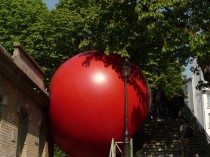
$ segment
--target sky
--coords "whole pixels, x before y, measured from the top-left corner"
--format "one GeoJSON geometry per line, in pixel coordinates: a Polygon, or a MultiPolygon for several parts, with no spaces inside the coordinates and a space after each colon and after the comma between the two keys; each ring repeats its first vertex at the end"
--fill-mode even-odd
{"type": "Polygon", "coordinates": [[[55,8],[55,4],[58,3],[59,0],[43,0],[43,1],[51,11],[53,8],[55,8]]]}
{"type": "Polygon", "coordinates": [[[191,64],[190,64],[184,68],[186,69],[185,72],[182,73],[188,77],[186,78],[188,78],[192,77],[192,73],[190,69],[191,68],[191,64]]]}
{"type": "MultiPolygon", "coordinates": [[[[51,10],[55,8],[55,4],[57,4],[59,0],[43,0],[44,3],[46,3],[47,7],[51,10]]],[[[192,72],[190,70],[191,65],[189,65],[186,67],[186,71],[182,73],[188,77],[186,78],[190,78],[192,76],[192,72]]]]}

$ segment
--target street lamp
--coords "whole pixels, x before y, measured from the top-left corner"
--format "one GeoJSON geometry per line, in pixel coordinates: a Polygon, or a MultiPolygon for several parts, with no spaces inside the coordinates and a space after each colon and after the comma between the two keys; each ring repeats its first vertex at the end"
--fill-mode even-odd
{"type": "Polygon", "coordinates": [[[127,87],[128,79],[130,75],[130,69],[131,69],[129,60],[127,59],[129,58],[124,58],[122,65],[122,77],[124,80],[124,125],[123,142],[123,157],[130,157],[130,140],[128,128],[128,98],[127,87]]]}

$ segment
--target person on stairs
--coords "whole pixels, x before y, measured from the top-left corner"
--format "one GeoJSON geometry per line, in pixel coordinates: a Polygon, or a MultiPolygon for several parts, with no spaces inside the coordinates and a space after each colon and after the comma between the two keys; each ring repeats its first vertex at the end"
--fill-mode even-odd
{"type": "Polygon", "coordinates": [[[190,138],[194,136],[192,128],[189,126],[188,122],[184,119],[180,119],[180,142],[182,154],[182,157],[189,157],[190,155],[190,138]]]}
{"type": "Polygon", "coordinates": [[[164,91],[162,87],[161,86],[158,90],[157,88],[157,92],[155,96],[155,104],[156,108],[157,118],[166,118],[168,110],[167,112],[166,99],[166,97],[164,91]]]}

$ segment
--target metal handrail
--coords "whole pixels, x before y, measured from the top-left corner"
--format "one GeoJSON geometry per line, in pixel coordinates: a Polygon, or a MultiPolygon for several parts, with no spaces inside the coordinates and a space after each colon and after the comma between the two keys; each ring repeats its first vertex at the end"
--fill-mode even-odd
{"type": "MultiPolygon", "coordinates": [[[[114,138],[112,138],[110,150],[109,155],[109,157],[116,157],[117,153],[116,154],[117,149],[120,153],[121,155],[122,153],[122,151],[119,145],[117,144],[123,144],[123,142],[121,141],[115,141],[114,138]]],[[[133,140],[134,139],[130,138],[130,157],[133,157],[133,140]]]]}
{"type": "Polygon", "coordinates": [[[183,107],[183,114],[184,114],[187,121],[189,122],[190,126],[192,126],[193,127],[195,136],[199,136],[197,137],[202,140],[201,141],[202,144],[209,153],[210,151],[210,137],[207,133],[203,127],[192,112],[189,107],[185,104],[183,107]]]}

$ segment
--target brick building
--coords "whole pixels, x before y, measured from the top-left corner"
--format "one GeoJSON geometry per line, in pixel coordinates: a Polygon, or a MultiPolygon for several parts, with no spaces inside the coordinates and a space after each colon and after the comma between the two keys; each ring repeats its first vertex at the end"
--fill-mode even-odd
{"type": "Polygon", "coordinates": [[[14,51],[12,56],[7,52],[5,48],[0,45],[0,157],[46,157],[51,156],[48,149],[50,145],[48,141],[47,134],[47,123],[46,119],[47,114],[49,97],[44,85],[43,81],[44,73],[38,64],[34,60],[26,51],[23,46],[19,43],[14,43],[14,51]]]}

